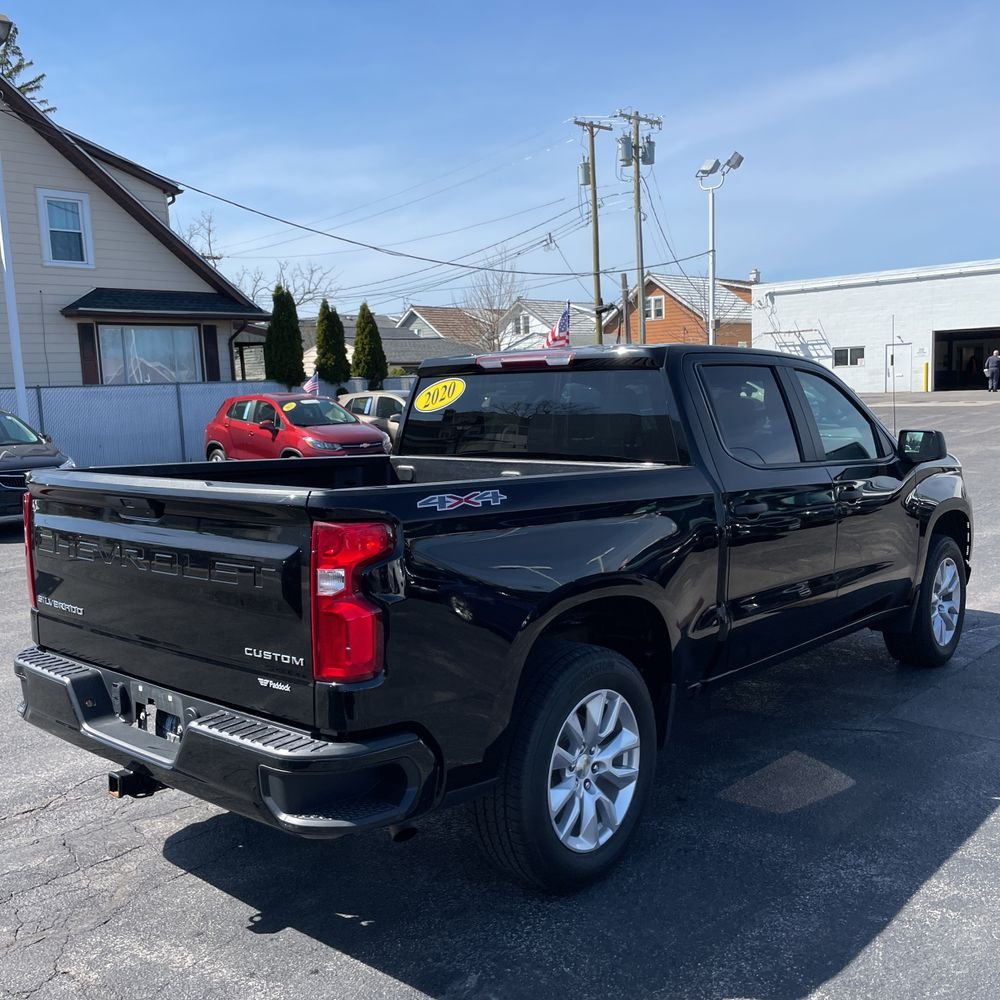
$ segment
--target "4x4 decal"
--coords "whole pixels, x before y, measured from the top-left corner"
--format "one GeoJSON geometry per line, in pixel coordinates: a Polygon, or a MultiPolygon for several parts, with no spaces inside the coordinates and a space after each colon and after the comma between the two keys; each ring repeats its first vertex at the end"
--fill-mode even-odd
{"type": "Polygon", "coordinates": [[[486,505],[495,506],[502,504],[507,500],[506,496],[496,489],[484,491],[474,491],[465,495],[451,494],[440,494],[424,498],[417,503],[417,508],[433,508],[439,511],[447,511],[466,506],[474,508],[480,508],[486,505]]]}

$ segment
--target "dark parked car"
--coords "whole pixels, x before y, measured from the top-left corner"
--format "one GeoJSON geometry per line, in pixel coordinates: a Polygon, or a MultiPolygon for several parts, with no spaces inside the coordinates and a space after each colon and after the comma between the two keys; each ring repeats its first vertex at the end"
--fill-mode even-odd
{"type": "Polygon", "coordinates": [[[75,468],[73,461],[52,444],[50,437],[37,432],[13,414],[0,410],[0,524],[20,521],[22,517],[26,473],[35,469],[55,467],[62,468],[75,468]]]}
{"type": "Polygon", "coordinates": [[[205,431],[205,453],[208,460],[317,457],[388,453],[392,448],[388,435],[363,423],[332,399],[303,393],[265,394],[229,398],[223,403],[205,431]]]}
{"type": "Polygon", "coordinates": [[[392,420],[393,417],[400,417],[405,409],[409,399],[409,392],[400,390],[379,390],[349,394],[338,398],[339,403],[364,422],[371,424],[388,434],[392,440],[396,440],[400,420],[392,420]]]}

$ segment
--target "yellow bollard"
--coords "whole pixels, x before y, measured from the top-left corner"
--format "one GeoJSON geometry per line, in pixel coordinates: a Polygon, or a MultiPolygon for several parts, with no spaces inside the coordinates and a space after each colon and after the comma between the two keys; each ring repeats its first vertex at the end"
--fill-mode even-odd
{"type": "Polygon", "coordinates": [[[929,362],[923,362],[923,392],[929,392],[929,362]]]}

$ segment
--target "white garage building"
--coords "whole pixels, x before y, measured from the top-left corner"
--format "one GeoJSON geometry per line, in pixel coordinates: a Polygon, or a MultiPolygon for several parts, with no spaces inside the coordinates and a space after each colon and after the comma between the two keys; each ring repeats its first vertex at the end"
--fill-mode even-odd
{"type": "Polygon", "coordinates": [[[801,354],[834,369],[855,391],[874,393],[889,391],[918,391],[986,387],[982,371],[985,358],[1000,345],[1000,259],[939,266],[879,272],[801,281],[757,284],[753,289],[752,346],[801,354]]]}

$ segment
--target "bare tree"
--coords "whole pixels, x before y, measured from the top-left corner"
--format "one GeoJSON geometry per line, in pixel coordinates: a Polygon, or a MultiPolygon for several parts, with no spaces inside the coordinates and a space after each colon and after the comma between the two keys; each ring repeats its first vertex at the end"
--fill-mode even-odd
{"type": "Polygon", "coordinates": [[[475,272],[467,297],[461,307],[469,315],[476,333],[478,347],[491,352],[507,350],[519,345],[519,341],[524,339],[515,330],[513,324],[503,324],[504,317],[522,294],[522,288],[518,276],[509,268],[510,257],[505,247],[501,249],[489,266],[494,269],[475,272]]]}
{"type": "MultiPolygon", "coordinates": [[[[287,261],[278,261],[273,276],[259,266],[251,268],[243,266],[233,275],[232,280],[249,298],[266,308],[270,308],[273,289],[280,284],[290,293],[297,308],[317,303],[324,298],[334,298],[336,293],[335,276],[332,268],[325,268],[313,261],[291,264],[287,261]]],[[[181,230],[180,234],[197,252],[216,267],[225,257],[219,250],[219,238],[212,210],[203,212],[194,220],[181,230]]]]}
{"type": "Polygon", "coordinates": [[[285,261],[280,261],[277,266],[277,272],[274,284],[279,282],[291,295],[297,307],[314,304],[324,299],[336,298],[335,274],[332,268],[324,268],[312,261],[290,265],[285,261]]]}
{"type": "Polygon", "coordinates": [[[185,241],[215,267],[222,258],[217,251],[217,233],[212,210],[203,212],[183,229],[180,234],[185,241]]]}

